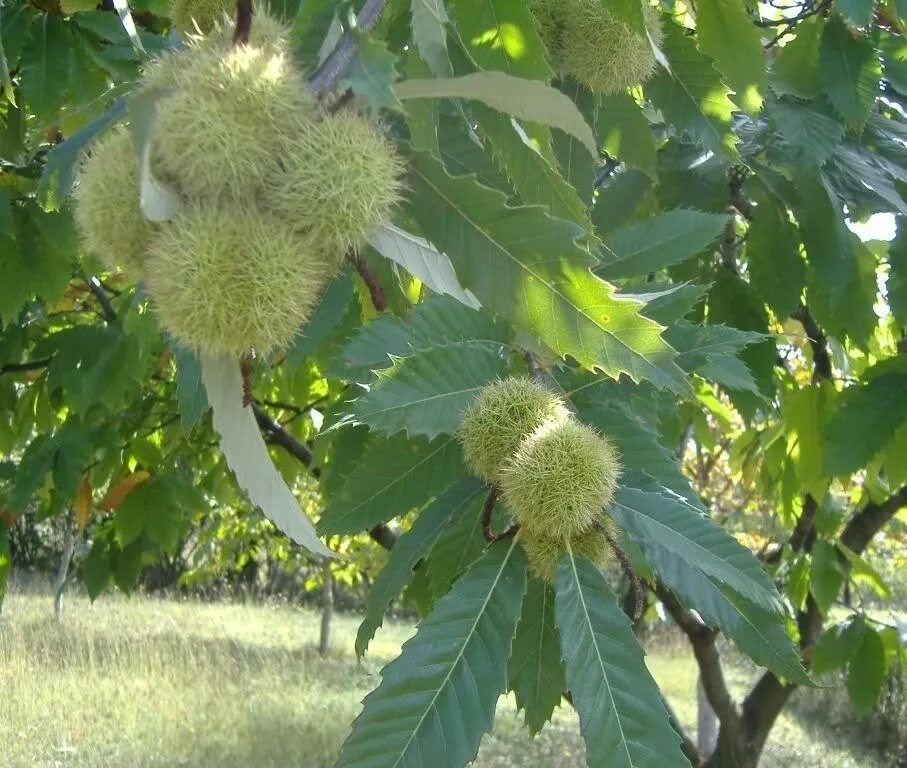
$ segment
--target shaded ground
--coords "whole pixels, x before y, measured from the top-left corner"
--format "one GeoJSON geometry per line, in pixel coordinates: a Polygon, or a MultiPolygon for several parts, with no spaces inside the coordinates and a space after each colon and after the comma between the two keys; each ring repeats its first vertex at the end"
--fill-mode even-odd
{"type": "MultiPolygon", "coordinates": [[[[105,597],[92,606],[85,598],[70,597],[62,627],[53,622],[51,599],[43,594],[13,594],[7,599],[0,629],[0,762],[6,768],[319,768],[331,765],[365,694],[378,683],[377,670],[394,655],[413,628],[393,623],[379,633],[361,667],[353,656],[356,617],[337,618],[334,655],[322,660],[315,650],[319,622],[316,614],[288,607],[214,604],[105,597]]],[[[828,726],[824,705],[803,691],[772,734],[763,766],[832,766],[836,768],[870,768],[887,764],[879,755],[858,746],[855,726],[839,732],[828,726]]],[[[577,721],[572,710],[562,708],[542,734],[530,742],[509,697],[501,701],[494,733],[484,740],[476,765],[482,768],[579,768],[585,763],[577,721]]],[[[694,666],[684,650],[661,643],[649,657],[650,667],[686,726],[695,723],[694,666]]],[[[728,668],[732,686],[742,691],[756,671],[739,665],[728,668]]]]}

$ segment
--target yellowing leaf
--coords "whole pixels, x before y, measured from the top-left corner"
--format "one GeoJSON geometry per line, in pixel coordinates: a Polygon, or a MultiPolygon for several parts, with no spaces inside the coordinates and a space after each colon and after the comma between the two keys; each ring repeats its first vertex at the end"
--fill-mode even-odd
{"type": "Polygon", "coordinates": [[[99,505],[99,508],[105,511],[110,511],[119,506],[134,489],[144,483],[150,478],[150,474],[144,470],[139,470],[124,477],[114,484],[110,486],[104,498],[99,505]]]}
{"type": "Polygon", "coordinates": [[[78,487],[73,507],[74,517],[76,524],[80,530],[84,529],[91,517],[92,513],[92,487],[89,475],[86,472],[83,476],[78,487]]]}

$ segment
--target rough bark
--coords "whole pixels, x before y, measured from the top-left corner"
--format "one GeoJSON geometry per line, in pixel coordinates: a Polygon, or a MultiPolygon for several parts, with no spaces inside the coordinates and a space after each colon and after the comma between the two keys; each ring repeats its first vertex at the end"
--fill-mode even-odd
{"type": "Polygon", "coordinates": [[[330,652],[332,635],[332,622],[334,610],[334,598],[333,589],[334,583],[331,562],[325,558],[322,563],[322,576],[323,580],[322,591],[322,604],[319,649],[320,654],[325,655],[330,652]]]}
{"type": "Polygon", "coordinates": [[[700,675],[697,681],[697,750],[699,754],[707,758],[713,754],[717,746],[720,722],[714,710],[710,704],[700,675]]]}
{"type": "Polygon", "coordinates": [[[55,619],[59,622],[63,620],[63,605],[65,589],[68,579],[70,566],[75,547],[75,537],[73,527],[73,523],[68,513],[64,517],[64,525],[63,544],[60,562],[54,585],[54,611],[55,619]]]}

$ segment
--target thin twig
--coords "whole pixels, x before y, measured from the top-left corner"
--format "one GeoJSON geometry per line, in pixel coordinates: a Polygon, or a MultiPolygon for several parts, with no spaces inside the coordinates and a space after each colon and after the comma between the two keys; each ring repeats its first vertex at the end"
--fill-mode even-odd
{"type": "Polygon", "coordinates": [[[321,96],[328,91],[346,74],[354,59],[358,48],[357,33],[371,31],[378,23],[388,0],[366,0],[357,18],[356,29],[345,32],[338,44],[321,65],[315,72],[309,82],[310,88],[316,97],[321,96]]]}
{"type": "Polygon", "coordinates": [[[491,542],[495,541],[495,535],[492,529],[492,516],[495,505],[499,496],[499,491],[496,487],[492,487],[489,491],[482,509],[481,516],[482,530],[486,541],[491,542]]]}
{"type": "Polygon", "coordinates": [[[642,613],[643,605],[643,593],[639,579],[627,554],[622,548],[611,530],[606,525],[601,525],[600,528],[612,551],[628,580],[628,587],[629,593],[632,597],[633,614],[630,618],[634,624],[638,621],[642,613]]]}
{"type": "Polygon", "coordinates": [[[376,275],[371,270],[364,258],[359,253],[351,253],[348,257],[353,264],[368,288],[375,310],[380,313],[388,310],[388,303],[383,289],[376,275]]]}
{"type": "Polygon", "coordinates": [[[243,407],[247,407],[254,402],[253,383],[252,378],[254,371],[253,363],[248,356],[244,356],[240,362],[240,368],[242,380],[243,402],[243,407]]]}
{"type": "Polygon", "coordinates": [[[828,345],[827,336],[814,319],[806,305],[801,305],[791,315],[792,319],[796,320],[802,324],[807,335],[809,343],[812,349],[814,369],[813,380],[817,382],[823,380],[828,381],[832,379],[832,365],[828,345]]]}
{"type": "Polygon", "coordinates": [[[544,382],[544,373],[535,355],[531,352],[527,350],[524,350],[524,357],[531,377],[533,381],[540,384],[544,382]]]}
{"type": "Polygon", "coordinates": [[[114,322],[117,318],[117,314],[103,286],[96,276],[81,275],[83,279],[92,293],[101,305],[104,319],[108,322],[114,322]]]}
{"type": "Polygon", "coordinates": [[[53,358],[48,357],[37,360],[18,363],[12,363],[0,365],[0,374],[28,372],[33,371],[40,370],[47,367],[53,358]]]}
{"type": "Polygon", "coordinates": [[[236,8],[235,25],[233,40],[234,45],[240,44],[243,45],[249,42],[254,12],[252,0],[237,0],[236,8]]]}

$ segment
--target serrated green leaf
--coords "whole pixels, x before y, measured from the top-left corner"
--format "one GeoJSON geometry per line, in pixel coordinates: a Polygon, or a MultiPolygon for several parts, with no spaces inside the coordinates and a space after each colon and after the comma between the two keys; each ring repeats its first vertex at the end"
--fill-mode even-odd
{"type": "Polygon", "coordinates": [[[207,397],[201,379],[201,366],[198,358],[193,352],[175,344],[173,352],[177,368],[177,395],[179,406],[181,422],[185,430],[190,431],[209,408],[207,397]]]}
{"type": "Polygon", "coordinates": [[[760,110],[766,89],[765,56],[762,46],[761,35],[744,6],[739,0],[713,0],[696,7],[697,36],[701,50],[715,60],[716,67],[724,76],[727,83],[736,93],[735,101],[741,109],[754,114],[760,110]]]}
{"type": "Polygon", "coordinates": [[[552,73],[547,61],[545,48],[538,34],[534,19],[526,3],[509,0],[449,0],[448,4],[459,36],[469,55],[481,69],[504,71],[514,76],[548,82],[552,73]]]}
{"type": "MultiPolygon", "coordinates": [[[[834,182],[839,194],[847,200],[868,201],[867,205],[872,210],[889,210],[894,213],[907,214],[907,204],[895,184],[895,179],[903,180],[904,168],[887,160],[876,152],[870,151],[855,142],[845,141],[836,148],[824,171],[834,182]]],[[[856,211],[853,218],[858,218],[856,211]]]]}
{"type": "Polygon", "coordinates": [[[15,224],[13,214],[12,201],[12,197],[8,191],[0,189],[0,236],[11,238],[15,238],[15,224]]]}
{"type": "Polygon", "coordinates": [[[772,87],[777,95],[788,95],[809,99],[818,95],[820,87],[819,52],[825,21],[819,16],[814,16],[801,21],[796,28],[796,37],[782,48],[772,66],[770,79],[772,87]]]}
{"type": "Polygon", "coordinates": [[[800,202],[795,211],[810,264],[813,268],[815,279],[827,303],[829,312],[836,312],[855,271],[855,260],[853,256],[853,241],[855,236],[847,229],[840,205],[823,177],[808,173],[798,173],[797,186],[800,202]]]}
{"type": "Polygon", "coordinates": [[[874,7],[874,0],[835,0],[834,6],[836,11],[849,20],[854,26],[868,26],[872,20],[874,7]]]}
{"type": "Polygon", "coordinates": [[[907,231],[903,226],[899,226],[897,236],[889,247],[888,256],[889,271],[887,286],[887,297],[889,306],[894,317],[901,326],[907,326],[907,231]]]}
{"type": "Polygon", "coordinates": [[[449,259],[423,238],[417,236],[391,223],[385,223],[370,235],[369,242],[381,255],[400,265],[435,293],[451,296],[472,309],[479,309],[481,305],[471,293],[463,289],[458,280],[449,259]]]}
{"type": "Polygon", "coordinates": [[[737,157],[736,140],[730,126],[734,107],[728,96],[729,91],[722,82],[720,74],[714,67],[711,59],[698,50],[692,37],[687,37],[681,29],[673,24],[666,24],[664,51],[671,65],[671,71],[660,70],[645,87],[646,93],[662,112],[668,122],[706,148],[733,158],[737,157]]]}
{"type": "Polygon", "coordinates": [[[396,85],[395,92],[398,98],[404,101],[411,99],[429,98],[468,99],[479,101],[494,109],[521,119],[555,127],[576,138],[586,147],[592,159],[597,155],[596,141],[591,129],[574,103],[567,96],[546,83],[514,76],[501,72],[473,72],[459,77],[422,80],[407,80],[396,85]]]}
{"type": "Polygon", "coordinates": [[[71,216],[63,213],[44,214],[32,201],[13,208],[14,238],[0,235],[0,271],[4,278],[0,282],[0,322],[13,323],[24,303],[37,295],[49,303],[56,300],[69,283],[77,253],[76,239],[71,216]]]}
{"type": "Polygon", "coordinates": [[[710,325],[700,326],[680,320],[666,330],[665,337],[679,354],[678,363],[683,369],[733,389],[746,390],[758,394],[759,388],[752,374],[738,356],[745,347],[765,341],[765,334],[744,331],[721,325],[710,325]]]}
{"type": "Polygon", "coordinates": [[[157,481],[156,477],[150,481],[142,484],[133,490],[116,509],[114,520],[114,528],[116,540],[121,548],[125,548],[140,537],[144,531],[148,520],[151,515],[157,515],[160,511],[159,507],[164,496],[161,492],[161,486],[157,481]]]}
{"type": "Polygon", "coordinates": [[[647,559],[658,571],[675,566],[680,560],[694,565],[706,576],[711,577],[734,590],[759,607],[773,614],[784,613],[781,600],[772,581],[749,550],[740,544],[719,525],[690,504],[666,490],[660,492],[624,487],[619,492],[610,513],[615,520],[643,549],[647,559]]]}
{"type": "Polygon", "coordinates": [[[54,354],[48,370],[47,386],[49,391],[60,391],[71,410],[84,413],[100,406],[109,413],[116,413],[139,392],[146,367],[141,345],[135,343],[137,339],[115,326],[102,327],[79,325],[65,329],[49,337],[37,348],[43,353],[54,354]]]}
{"type": "Polygon", "coordinates": [[[548,343],[559,355],[571,354],[585,367],[601,369],[615,378],[623,371],[635,381],[647,378],[660,385],[684,392],[687,386],[673,361],[674,353],[661,339],[658,325],[641,317],[639,303],[616,298],[613,287],[588,272],[588,257],[573,241],[582,232],[575,224],[550,218],[537,208],[510,208],[502,193],[480,186],[473,177],[452,178],[432,157],[417,152],[410,166],[411,209],[429,238],[449,256],[463,286],[473,292],[485,307],[508,318],[515,326],[548,343]]]}
{"type": "Polygon", "coordinates": [[[279,528],[297,543],[316,555],[331,557],[335,556],[318,538],[314,527],[301,508],[297,500],[272,463],[251,408],[243,405],[243,385],[239,365],[234,358],[227,356],[217,357],[205,354],[200,357],[202,381],[212,410],[213,425],[220,437],[220,447],[240,487],[247,493],[250,500],[279,528]]]}
{"type": "Polygon", "coordinates": [[[870,39],[850,30],[840,15],[834,14],[826,24],[822,33],[819,55],[821,81],[822,89],[836,111],[852,130],[860,130],[868,118],[873,104],[879,93],[879,85],[882,74],[881,64],[874,45],[870,39]]]}
{"type": "Polygon", "coordinates": [[[29,110],[38,118],[40,126],[45,129],[50,128],[59,117],[60,110],[65,100],[72,69],[73,40],[71,30],[64,22],[61,16],[43,13],[32,19],[29,44],[22,53],[21,66],[21,85],[29,110]]]}
{"type": "Polygon", "coordinates": [[[847,665],[859,647],[867,627],[864,619],[858,615],[853,615],[843,622],[827,628],[822,634],[812,650],[812,667],[816,675],[821,675],[834,670],[839,669],[847,665]]]}
{"type": "Polygon", "coordinates": [[[791,566],[788,577],[784,586],[785,592],[791,603],[794,610],[799,611],[803,609],[808,594],[809,582],[809,572],[810,564],[809,559],[806,555],[800,554],[796,558],[791,566]]]}
{"type": "Polygon", "coordinates": [[[841,123],[810,105],[789,99],[783,98],[769,102],[767,113],[783,138],[791,148],[794,163],[804,162],[809,165],[822,166],[831,155],[844,137],[845,129],[841,123]]]}
{"type": "Polygon", "coordinates": [[[316,66],[319,62],[318,53],[334,20],[337,7],[335,0],[305,0],[301,4],[292,25],[291,34],[292,47],[296,58],[303,67],[308,68],[316,66]]]}
{"type": "Polygon", "coordinates": [[[466,473],[460,457],[459,446],[454,438],[442,437],[430,443],[423,440],[407,440],[401,432],[386,440],[371,440],[355,469],[347,475],[341,491],[336,498],[330,499],[319,522],[319,531],[326,535],[358,532],[422,506],[433,497],[443,492],[466,473]]]}
{"type": "Polygon", "coordinates": [[[675,209],[640,221],[611,233],[604,240],[606,247],[601,258],[602,266],[594,270],[608,280],[646,274],[684,261],[702,252],[721,234],[728,222],[728,216],[692,210],[675,209]]]}
{"type": "Polygon", "coordinates": [[[830,335],[841,340],[846,339],[856,348],[869,350],[879,319],[874,309],[878,288],[876,255],[855,235],[851,235],[850,240],[853,250],[853,271],[841,297],[837,304],[837,311],[831,309],[824,293],[817,285],[820,278],[816,270],[811,270],[808,277],[807,291],[811,296],[810,307],[817,322],[830,335]]]}
{"type": "MultiPolygon", "coordinates": [[[[3,42],[3,27],[5,10],[0,6],[0,91],[10,105],[16,106],[14,86],[11,79],[9,66],[3,42]]],[[[0,583],[0,598],[2,598],[5,587],[5,582],[0,583]]]]}
{"type": "MultiPolygon", "coordinates": [[[[481,557],[488,545],[482,530],[482,509],[485,499],[483,495],[473,501],[455,521],[442,534],[432,550],[427,566],[427,578],[429,590],[436,600],[448,592],[452,584],[477,560],[481,557]]],[[[501,510],[501,505],[497,505],[493,515],[493,526],[499,531],[498,523],[506,524],[507,517],[501,510]]]]}
{"type": "Polygon", "coordinates": [[[10,71],[18,70],[22,52],[30,39],[35,11],[31,5],[26,3],[16,3],[0,5],[0,46],[4,51],[6,63],[10,71]]]}
{"type": "Polygon", "coordinates": [[[461,768],[475,758],[482,735],[491,730],[497,700],[506,687],[506,668],[526,586],[526,560],[515,540],[495,544],[435,607],[413,638],[405,643],[399,657],[382,670],[381,685],[365,698],[363,710],[353,723],[352,732],[343,745],[337,768],[391,768],[402,765],[418,768],[461,768]]]}
{"type": "Polygon", "coordinates": [[[390,356],[403,357],[438,346],[456,342],[475,341],[504,345],[510,341],[510,332],[507,325],[484,311],[475,311],[448,296],[430,296],[413,309],[408,323],[394,316],[384,315],[364,326],[342,351],[342,357],[350,368],[373,370],[389,367],[392,363],[390,356]]]}
{"type": "Polygon", "coordinates": [[[844,579],[843,570],[836,547],[832,544],[822,539],[815,541],[812,552],[810,578],[810,590],[823,615],[827,615],[838,596],[844,579]]]}
{"type": "Polygon", "coordinates": [[[690,765],[680,750],[680,739],[671,727],[657,687],[644,663],[644,653],[633,632],[630,621],[619,607],[606,580],[591,563],[568,552],[557,565],[555,612],[565,666],[567,683],[580,719],[581,730],[586,746],[588,765],[606,765],[612,768],[632,768],[657,765],[667,768],[690,765]]]}
{"type": "Polygon", "coordinates": [[[888,444],[897,430],[907,419],[907,375],[891,373],[874,377],[866,383],[847,388],[842,395],[838,409],[830,418],[823,433],[825,446],[825,468],[829,473],[839,476],[846,476],[864,466],[888,444]]]}
{"type": "Polygon", "coordinates": [[[860,644],[848,667],[847,688],[851,704],[859,717],[864,717],[871,713],[878,701],[886,680],[886,654],[884,642],[878,632],[871,627],[867,627],[860,644]]]}
{"type": "Polygon", "coordinates": [[[410,530],[400,536],[390,553],[387,563],[378,575],[370,589],[366,603],[365,616],[358,630],[355,643],[357,657],[363,656],[377,629],[382,626],[384,613],[395,597],[400,593],[412,576],[412,572],[420,560],[426,556],[445,528],[486,491],[484,485],[475,478],[464,478],[441,495],[422,512],[410,530]]]}
{"type": "Polygon", "coordinates": [[[71,419],[54,434],[54,444],[55,454],[52,473],[55,489],[62,498],[72,498],[76,495],[77,489],[87,467],[91,464],[94,453],[90,432],[87,427],[78,421],[71,419]]]}
{"type": "Polygon", "coordinates": [[[907,45],[902,35],[890,34],[882,29],[878,29],[879,45],[882,58],[885,79],[902,95],[907,93],[907,45]]]}
{"type": "Polygon", "coordinates": [[[763,183],[752,185],[751,196],[757,206],[747,235],[746,254],[751,283],[764,301],[771,307],[779,318],[785,318],[799,305],[806,278],[806,264],[800,255],[798,246],[799,238],[795,227],[791,222],[786,209],[768,190],[763,183]]]}
{"type": "Polygon", "coordinates": [[[79,567],[79,574],[91,601],[95,599],[108,587],[112,580],[112,574],[110,564],[110,544],[102,538],[96,538],[88,554],[82,561],[79,567]]]}
{"type": "Polygon", "coordinates": [[[480,342],[463,342],[419,352],[395,362],[393,367],[379,372],[378,377],[366,393],[355,401],[341,423],[349,422],[366,424],[373,430],[390,434],[404,430],[410,435],[421,435],[431,440],[439,435],[456,433],[462,412],[484,386],[508,373],[507,361],[500,347],[480,342]]]}
{"type": "MultiPolygon", "coordinates": [[[[574,189],[540,151],[526,142],[518,132],[509,116],[494,111],[480,104],[474,104],[472,110],[498,164],[509,179],[521,202],[527,205],[542,205],[547,207],[553,216],[573,221],[591,231],[591,224],[585,204],[574,189]]],[[[550,145],[550,133],[548,139],[550,145]]]]}
{"type": "Polygon", "coordinates": [[[689,283],[675,284],[666,289],[643,295],[637,294],[638,297],[646,299],[646,306],[643,311],[645,315],[666,326],[687,316],[702,299],[708,290],[706,286],[689,283]]]}
{"type": "Polygon", "coordinates": [[[596,231],[602,236],[638,218],[639,212],[652,188],[652,180],[642,172],[632,169],[628,169],[614,175],[609,183],[598,191],[592,211],[592,218],[596,231]]]}
{"type": "Polygon", "coordinates": [[[830,479],[825,471],[824,449],[825,443],[822,437],[829,411],[833,402],[833,391],[829,385],[819,385],[783,392],[782,397],[782,410],[786,429],[797,436],[796,472],[802,489],[810,493],[816,498],[823,498],[830,479]]]}
{"type": "Polygon", "coordinates": [[[328,285],[314,314],[295,339],[292,345],[287,351],[286,361],[289,366],[296,367],[316,352],[332,338],[349,310],[355,294],[354,284],[350,270],[346,269],[328,285]]]}
{"type": "Polygon", "coordinates": [[[37,191],[38,199],[46,210],[56,211],[60,209],[72,188],[74,180],[74,169],[80,156],[101,133],[126,113],[126,103],[124,99],[117,99],[103,114],[56,146],[48,153],[37,191]]]}
{"type": "Polygon", "coordinates": [[[891,590],[882,575],[865,559],[842,543],[838,542],[838,547],[848,562],[850,579],[855,583],[868,585],[879,597],[886,598],[891,597],[891,590]]]}
{"type": "Polygon", "coordinates": [[[707,625],[720,630],[754,661],[784,679],[802,685],[813,685],[802,664],[800,655],[786,631],[784,621],[777,615],[761,609],[735,592],[681,560],[676,560],[674,568],[664,569],[666,584],[676,593],[684,605],[697,611],[707,625]]]}
{"type": "Polygon", "coordinates": [[[560,644],[554,617],[555,594],[551,586],[534,576],[529,581],[508,667],[508,685],[514,693],[518,709],[524,711],[526,724],[532,736],[536,735],[550,718],[558,705],[566,688],[566,683],[560,651],[560,644]]]}
{"type": "Polygon", "coordinates": [[[653,179],[657,177],[656,158],[656,147],[653,133],[643,110],[633,97],[626,93],[605,95],[595,94],[594,127],[601,147],[612,156],[631,166],[640,170],[653,179]]]}
{"type": "Polygon", "coordinates": [[[341,83],[345,87],[350,88],[355,94],[368,100],[372,107],[403,110],[395,91],[394,84],[397,77],[396,68],[396,56],[389,51],[385,43],[366,35],[360,35],[355,57],[341,83]]]}
{"type": "Polygon", "coordinates": [[[447,48],[447,27],[449,20],[444,0],[412,0],[411,12],[413,37],[422,59],[428,64],[435,77],[452,77],[453,71],[447,48]]]}

